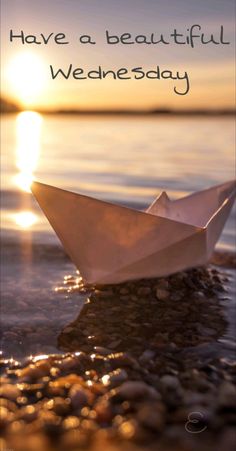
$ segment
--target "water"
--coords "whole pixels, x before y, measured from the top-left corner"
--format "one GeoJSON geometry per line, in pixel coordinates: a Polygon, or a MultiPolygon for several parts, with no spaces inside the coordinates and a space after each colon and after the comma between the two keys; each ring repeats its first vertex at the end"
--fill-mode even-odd
{"type": "MultiPolygon", "coordinates": [[[[52,235],[50,227],[29,194],[25,194],[16,184],[25,187],[32,173],[38,180],[70,190],[74,190],[89,195],[141,209],[147,207],[154,198],[164,188],[173,199],[235,177],[234,128],[234,119],[226,117],[187,117],[183,118],[169,117],[121,117],[43,116],[25,112],[18,115],[3,116],[2,121],[2,218],[4,230],[18,231],[24,228],[19,226],[20,218],[13,214],[30,210],[36,215],[29,230],[36,231],[41,235],[52,235]]],[[[219,245],[230,249],[233,245],[233,215],[231,215],[219,245]]]]}
{"type": "MultiPolygon", "coordinates": [[[[2,215],[2,260],[3,270],[2,297],[3,349],[6,355],[24,355],[29,353],[53,351],[57,349],[56,337],[62,327],[76,316],[83,301],[78,296],[71,299],[59,297],[53,289],[61,281],[64,274],[75,270],[72,264],[62,256],[57,238],[28,190],[31,178],[60,187],[139,209],[146,208],[162,190],[166,190],[173,199],[235,177],[234,162],[234,119],[227,117],[127,117],[40,115],[29,111],[15,115],[2,116],[2,197],[1,201],[2,215]]],[[[236,211],[234,207],[217,247],[227,251],[235,250],[234,224],[236,211]]]]}

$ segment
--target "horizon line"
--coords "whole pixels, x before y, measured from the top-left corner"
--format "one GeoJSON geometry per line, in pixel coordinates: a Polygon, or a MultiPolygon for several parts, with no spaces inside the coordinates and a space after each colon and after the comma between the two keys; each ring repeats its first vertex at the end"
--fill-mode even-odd
{"type": "Polygon", "coordinates": [[[135,116],[142,115],[198,115],[235,115],[236,111],[236,108],[231,107],[227,108],[207,108],[203,107],[199,108],[193,108],[177,109],[169,107],[155,107],[147,109],[133,108],[95,108],[85,109],[68,107],[68,108],[59,107],[55,108],[29,107],[24,107],[9,100],[1,99],[1,109],[0,107],[1,114],[7,114],[28,111],[34,111],[43,114],[53,114],[84,115],[137,115],[135,116]]]}

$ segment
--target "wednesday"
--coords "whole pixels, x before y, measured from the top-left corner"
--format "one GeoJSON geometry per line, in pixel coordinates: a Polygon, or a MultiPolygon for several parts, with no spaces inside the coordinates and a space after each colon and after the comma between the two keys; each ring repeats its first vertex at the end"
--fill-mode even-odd
{"type": "Polygon", "coordinates": [[[96,80],[101,80],[107,78],[111,78],[115,80],[140,80],[144,79],[157,80],[176,80],[181,82],[181,86],[174,85],[173,89],[176,94],[181,95],[185,95],[189,92],[190,86],[190,80],[187,72],[174,71],[167,69],[161,69],[159,65],[151,70],[144,70],[142,66],[129,69],[123,67],[116,70],[105,70],[99,65],[96,69],[86,70],[80,67],[73,67],[73,64],[70,64],[67,69],[63,70],[61,68],[55,69],[50,65],[51,78],[54,79],[58,78],[63,78],[67,80],[72,78],[78,80],[85,80],[89,79],[96,80]]]}

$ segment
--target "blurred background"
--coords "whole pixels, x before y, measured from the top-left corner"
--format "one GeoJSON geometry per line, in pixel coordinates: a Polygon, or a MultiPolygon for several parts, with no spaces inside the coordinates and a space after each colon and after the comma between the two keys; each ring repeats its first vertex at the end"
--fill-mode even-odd
{"type": "MultiPolygon", "coordinates": [[[[4,231],[9,236],[29,229],[43,239],[54,239],[49,226],[32,199],[30,192],[30,184],[33,178],[53,185],[142,209],[146,207],[163,188],[173,198],[234,178],[234,120],[232,114],[234,106],[234,2],[213,0],[199,2],[182,0],[169,2],[149,0],[111,1],[59,1],[2,0],[2,223],[4,231]],[[173,91],[173,82],[146,80],[137,81],[93,80],[50,80],[49,64],[66,69],[71,62],[76,67],[94,69],[100,64],[106,69],[141,66],[147,69],[160,65],[164,69],[188,71],[191,82],[190,92],[185,96],[178,96],[173,91]],[[199,23],[207,38],[212,34],[219,38],[220,25],[224,25],[225,37],[232,44],[223,46],[210,44],[203,46],[196,42],[196,47],[153,45],[109,46],[105,44],[105,29],[119,35],[123,33],[167,35],[175,28],[184,33],[193,23],[199,23]],[[46,34],[64,32],[70,45],[60,46],[51,41],[47,45],[23,44],[19,39],[9,42],[10,29],[16,34],[35,35],[40,42],[40,33],[46,34]],[[78,39],[80,34],[90,34],[98,45],[80,45],[78,39]]],[[[231,217],[220,244],[227,248],[233,247],[233,225],[231,217]]]]}
{"type": "MultiPolygon", "coordinates": [[[[56,352],[56,338],[62,327],[78,314],[78,306],[83,304],[78,295],[74,298],[58,298],[53,289],[61,281],[65,273],[76,270],[72,264],[63,259],[56,236],[31,195],[30,186],[32,179],[138,209],[145,209],[162,190],[166,190],[172,199],[235,178],[235,121],[232,113],[235,107],[234,84],[234,1],[208,0],[199,3],[194,0],[171,0],[167,2],[156,0],[99,0],[58,0],[49,2],[45,0],[1,0],[1,58],[2,62],[1,83],[1,168],[2,278],[2,321],[4,326],[2,346],[6,355],[24,355],[37,352],[56,352]],[[187,96],[178,96],[173,91],[173,82],[148,80],[135,81],[95,80],[87,81],[50,79],[49,64],[66,69],[70,63],[88,70],[102,65],[106,70],[142,66],[147,70],[158,65],[164,69],[187,71],[191,81],[191,88],[187,96]],[[208,37],[213,33],[219,38],[220,25],[224,26],[226,40],[231,41],[230,45],[198,45],[193,50],[187,46],[153,46],[149,45],[111,46],[104,45],[104,32],[142,34],[168,34],[175,28],[184,33],[193,23],[199,23],[208,37]],[[9,36],[11,28],[15,34],[37,35],[64,32],[71,45],[59,46],[52,42],[47,45],[22,45],[18,39],[10,43],[9,36]],[[78,36],[82,34],[91,34],[96,40],[98,45],[79,45],[78,36]]],[[[235,247],[235,208],[223,232],[218,248],[232,251],[235,247]]]]}

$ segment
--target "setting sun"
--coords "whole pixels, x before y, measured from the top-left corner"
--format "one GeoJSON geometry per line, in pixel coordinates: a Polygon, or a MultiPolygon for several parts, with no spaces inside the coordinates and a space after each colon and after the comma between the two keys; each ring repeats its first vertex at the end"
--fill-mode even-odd
{"type": "Polygon", "coordinates": [[[43,61],[37,56],[33,53],[29,52],[22,52],[13,57],[10,61],[7,70],[7,78],[10,85],[10,89],[13,95],[25,106],[29,106],[33,104],[39,97],[42,93],[45,86],[45,67],[43,61]]]}

